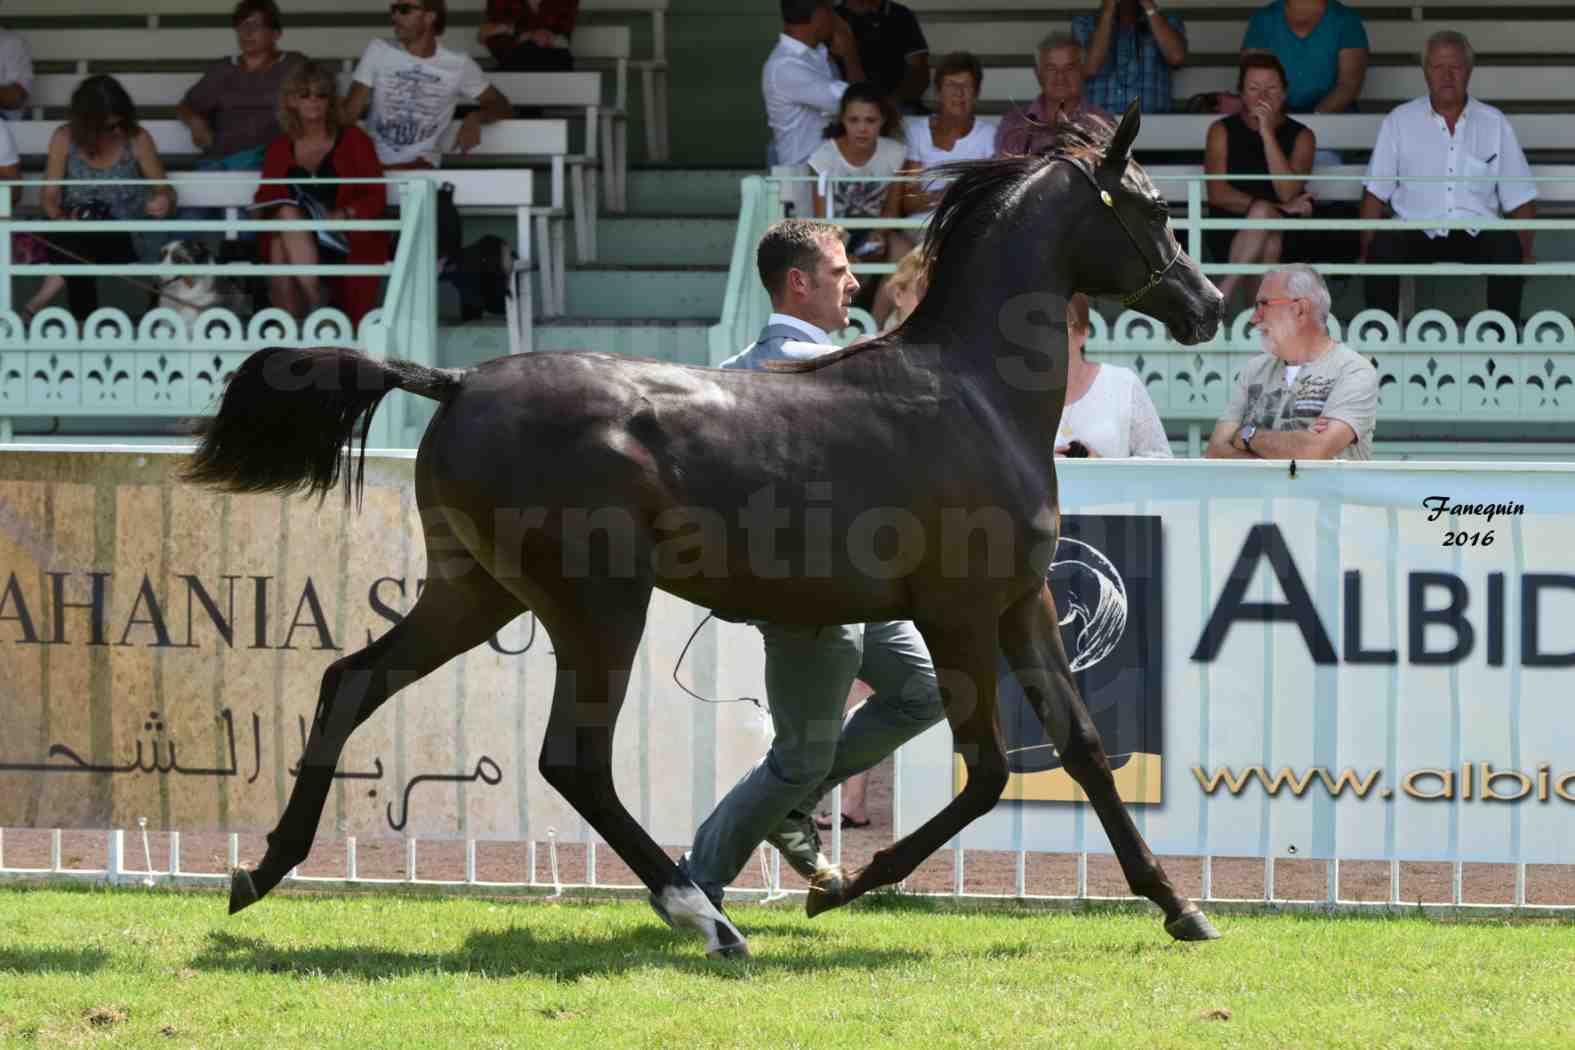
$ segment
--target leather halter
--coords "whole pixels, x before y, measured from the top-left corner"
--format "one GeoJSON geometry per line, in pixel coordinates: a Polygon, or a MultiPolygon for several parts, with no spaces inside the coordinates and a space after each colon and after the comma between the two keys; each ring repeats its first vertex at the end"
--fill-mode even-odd
{"type": "Polygon", "coordinates": [[[1132,306],[1142,299],[1158,285],[1181,256],[1182,252],[1179,245],[1176,253],[1162,266],[1149,263],[1148,255],[1115,204],[1112,194],[1101,184],[1097,175],[1081,164],[1074,164],[1076,168],[1084,173],[1099,193],[1101,201],[1113,214],[1140,257],[1149,268],[1149,280],[1140,289],[1122,296],[1120,300],[1123,306],[1132,306]]]}

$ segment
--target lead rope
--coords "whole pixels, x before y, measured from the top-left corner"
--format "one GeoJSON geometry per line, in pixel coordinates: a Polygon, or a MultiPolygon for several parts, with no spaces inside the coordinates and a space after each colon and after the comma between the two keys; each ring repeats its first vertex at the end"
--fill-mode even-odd
{"type": "MultiPolygon", "coordinates": [[[[166,298],[189,309],[200,311],[204,307],[165,290],[160,286],[155,286],[122,274],[110,274],[112,278],[122,281],[161,298],[166,298]]],[[[47,247],[76,262],[96,266],[95,260],[86,258],[62,247],[44,236],[34,233],[28,235],[47,247]]]]}
{"type": "Polygon", "coordinates": [[[678,677],[678,673],[689,650],[702,628],[714,617],[714,613],[709,613],[694,629],[675,663],[672,675],[674,682],[686,693],[694,699],[705,703],[717,705],[742,702],[752,703],[764,716],[765,710],[759,699],[748,695],[726,700],[709,698],[699,694],[684,684],[678,677]]]}

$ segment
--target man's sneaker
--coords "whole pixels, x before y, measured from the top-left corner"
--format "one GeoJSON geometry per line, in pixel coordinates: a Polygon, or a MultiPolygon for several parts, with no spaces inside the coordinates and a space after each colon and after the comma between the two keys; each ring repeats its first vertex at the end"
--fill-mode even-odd
{"type": "Polygon", "coordinates": [[[813,915],[839,902],[844,889],[845,875],[840,865],[834,865],[823,855],[818,831],[811,816],[797,811],[788,814],[775,831],[768,835],[766,841],[780,852],[793,870],[810,883],[809,897],[806,901],[806,912],[813,915]],[[818,894],[829,899],[813,901],[818,894]]]}

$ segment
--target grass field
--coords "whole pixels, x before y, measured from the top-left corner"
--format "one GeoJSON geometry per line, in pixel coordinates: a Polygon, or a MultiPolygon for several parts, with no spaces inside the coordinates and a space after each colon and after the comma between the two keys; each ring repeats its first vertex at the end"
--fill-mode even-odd
{"type": "Polygon", "coordinates": [[[1565,922],[1443,922],[1416,917],[1215,916],[1225,939],[1204,945],[1177,945],[1163,935],[1156,913],[1130,910],[1075,914],[1009,909],[960,912],[910,898],[886,898],[809,921],[794,908],[741,906],[732,910],[757,957],[749,963],[708,963],[698,941],[670,932],[639,902],[555,903],[393,895],[274,897],[232,919],[213,893],[0,889],[0,1046],[481,1048],[486,1047],[922,1047],[1565,1047],[1575,1045],[1575,925],[1565,922]]]}

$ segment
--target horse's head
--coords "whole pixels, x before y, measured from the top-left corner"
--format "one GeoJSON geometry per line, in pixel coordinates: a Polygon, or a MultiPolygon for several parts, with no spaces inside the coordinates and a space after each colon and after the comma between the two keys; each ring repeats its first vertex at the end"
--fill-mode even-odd
{"type": "Polygon", "coordinates": [[[1072,258],[1073,289],[1097,296],[1113,296],[1164,323],[1174,339],[1188,345],[1212,339],[1222,318],[1223,296],[1176,241],[1170,227],[1168,205],[1129,153],[1141,123],[1137,101],[1132,103],[1101,156],[1074,161],[1097,200],[1092,218],[1079,229],[1086,238],[1072,258]]]}

